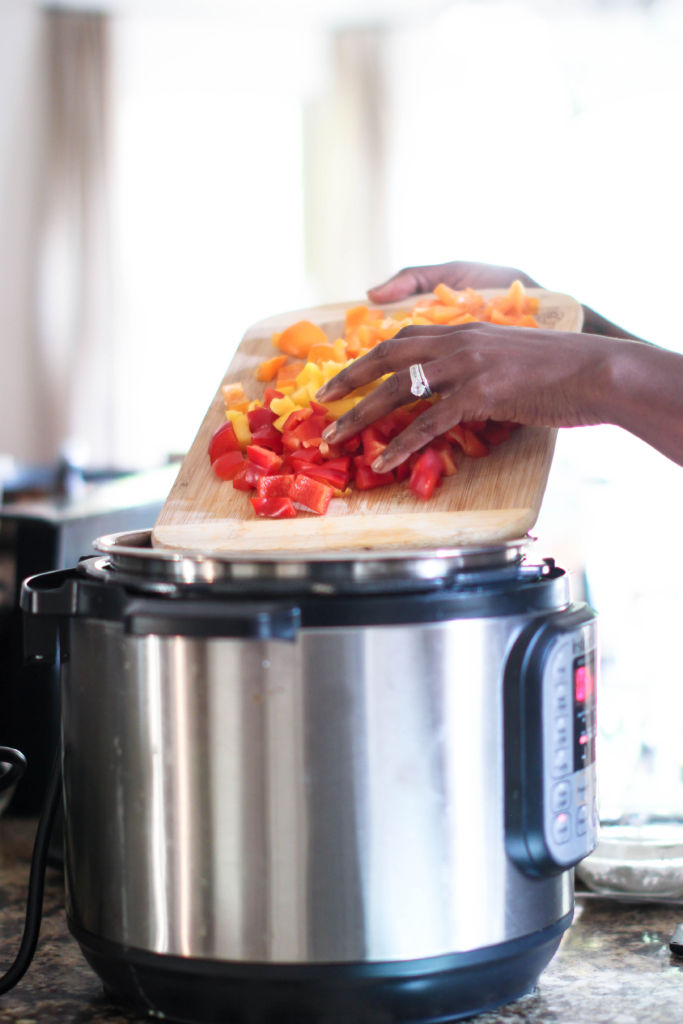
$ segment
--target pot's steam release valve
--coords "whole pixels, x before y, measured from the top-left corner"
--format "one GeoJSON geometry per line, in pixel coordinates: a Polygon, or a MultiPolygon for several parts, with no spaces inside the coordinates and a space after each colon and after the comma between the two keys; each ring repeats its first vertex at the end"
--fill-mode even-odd
{"type": "Polygon", "coordinates": [[[585,604],[577,604],[569,611],[550,617],[524,631],[514,645],[506,669],[504,689],[506,788],[505,808],[507,852],[523,873],[542,878],[571,868],[596,848],[598,825],[595,756],[596,734],[596,621],[594,612],[585,604]]]}

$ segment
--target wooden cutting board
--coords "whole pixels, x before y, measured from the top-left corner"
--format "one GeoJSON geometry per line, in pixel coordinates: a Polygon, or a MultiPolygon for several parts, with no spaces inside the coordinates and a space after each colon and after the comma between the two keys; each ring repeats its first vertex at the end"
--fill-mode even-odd
{"type": "MultiPolygon", "coordinates": [[[[334,499],[324,517],[301,513],[295,520],[272,520],[256,517],[246,494],[214,476],[206,450],[214,430],[225,420],[223,398],[219,387],[155,525],[151,536],[154,546],[197,552],[269,553],[322,552],[367,549],[434,548],[488,545],[523,537],[537,520],[552,460],[556,430],[523,426],[485,458],[461,458],[458,474],[446,479],[428,502],[415,497],[403,483],[334,499]]],[[[342,334],[345,310],[358,302],[287,312],[260,322],[248,329],[221,384],[241,381],[249,398],[261,398],[265,386],[255,380],[255,370],[261,361],[273,355],[272,334],[305,317],[321,325],[331,340],[342,334]]],[[[540,296],[539,326],[578,333],[583,323],[583,309],[571,296],[528,288],[528,294],[540,296]]],[[[388,311],[413,305],[413,299],[381,307],[388,311]]],[[[481,291],[485,299],[501,293],[503,289],[481,291]]]]}

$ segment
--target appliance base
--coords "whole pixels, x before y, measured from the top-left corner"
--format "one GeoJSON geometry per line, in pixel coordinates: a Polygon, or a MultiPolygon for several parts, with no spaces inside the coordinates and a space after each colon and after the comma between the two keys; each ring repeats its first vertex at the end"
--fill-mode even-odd
{"type": "Polygon", "coordinates": [[[557,950],[563,933],[573,920],[571,912],[554,924],[533,934],[484,949],[409,961],[305,965],[250,964],[168,956],[125,947],[89,934],[69,920],[69,926],[89,964],[99,976],[109,997],[148,1015],[179,1024],[385,1024],[445,1024],[481,1013],[512,1001],[530,992],[557,950]]]}

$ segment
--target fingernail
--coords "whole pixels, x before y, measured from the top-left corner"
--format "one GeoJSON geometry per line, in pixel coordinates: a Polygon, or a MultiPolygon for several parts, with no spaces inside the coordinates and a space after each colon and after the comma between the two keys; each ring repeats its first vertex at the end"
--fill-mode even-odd
{"type": "Polygon", "coordinates": [[[329,442],[333,440],[335,435],[337,431],[337,427],[336,423],[332,423],[326,427],[323,431],[321,436],[325,441],[329,442]]]}
{"type": "Polygon", "coordinates": [[[385,456],[381,455],[375,459],[371,465],[371,469],[376,473],[384,472],[385,460],[385,456]]]}

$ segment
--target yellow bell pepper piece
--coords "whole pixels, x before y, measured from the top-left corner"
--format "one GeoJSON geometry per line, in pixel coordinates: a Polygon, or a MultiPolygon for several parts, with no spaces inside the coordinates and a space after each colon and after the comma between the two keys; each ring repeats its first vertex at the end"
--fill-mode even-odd
{"type": "Polygon", "coordinates": [[[314,385],[316,391],[325,382],[325,378],[322,369],[316,364],[308,361],[301,372],[297,375],[296,382],[298,387],[304,387],[310,384],[314,385]]]}
{"type": "Polygon", "coordinates": [[[336,338],[333,344],[334,358],[336,362],[342,363],[346,362],[347,357],[346,352],[346,343],[344,337],[336,338]]]}
{"type": "Polygon", "coordinates": [[[284,415],[287,416],[298,407],[290,395],[286,395],[282,398],[273,398],[270,403],[270,408],[273,413],[280,417],[284,415]]]}
{"type": "MultiPolygon", "coordinates": [[[[310,404],[311,394],[311,384],[305,384],[305,385],[297,388],[290,396],[292,401],[300,408],[304,408],[310,404]]],[[[314,396],[317,388],[313,387],[312,390],[314,396]]]]}
{"type": "Polygon", "coordinates": [[[246,412],[235,409],[228,409],[226,412],[226,419],[232,422],[235,433],[240,445],[244,447],[251,443],[252,437],[247,418],[246,412]]]}
{"type": "Polygon", "coordinates": [[[361,397],[346,397],[346,398],[324,403],[330,414],[334,419],[338,419],[356,406],[361,401],[361,397]]]}

